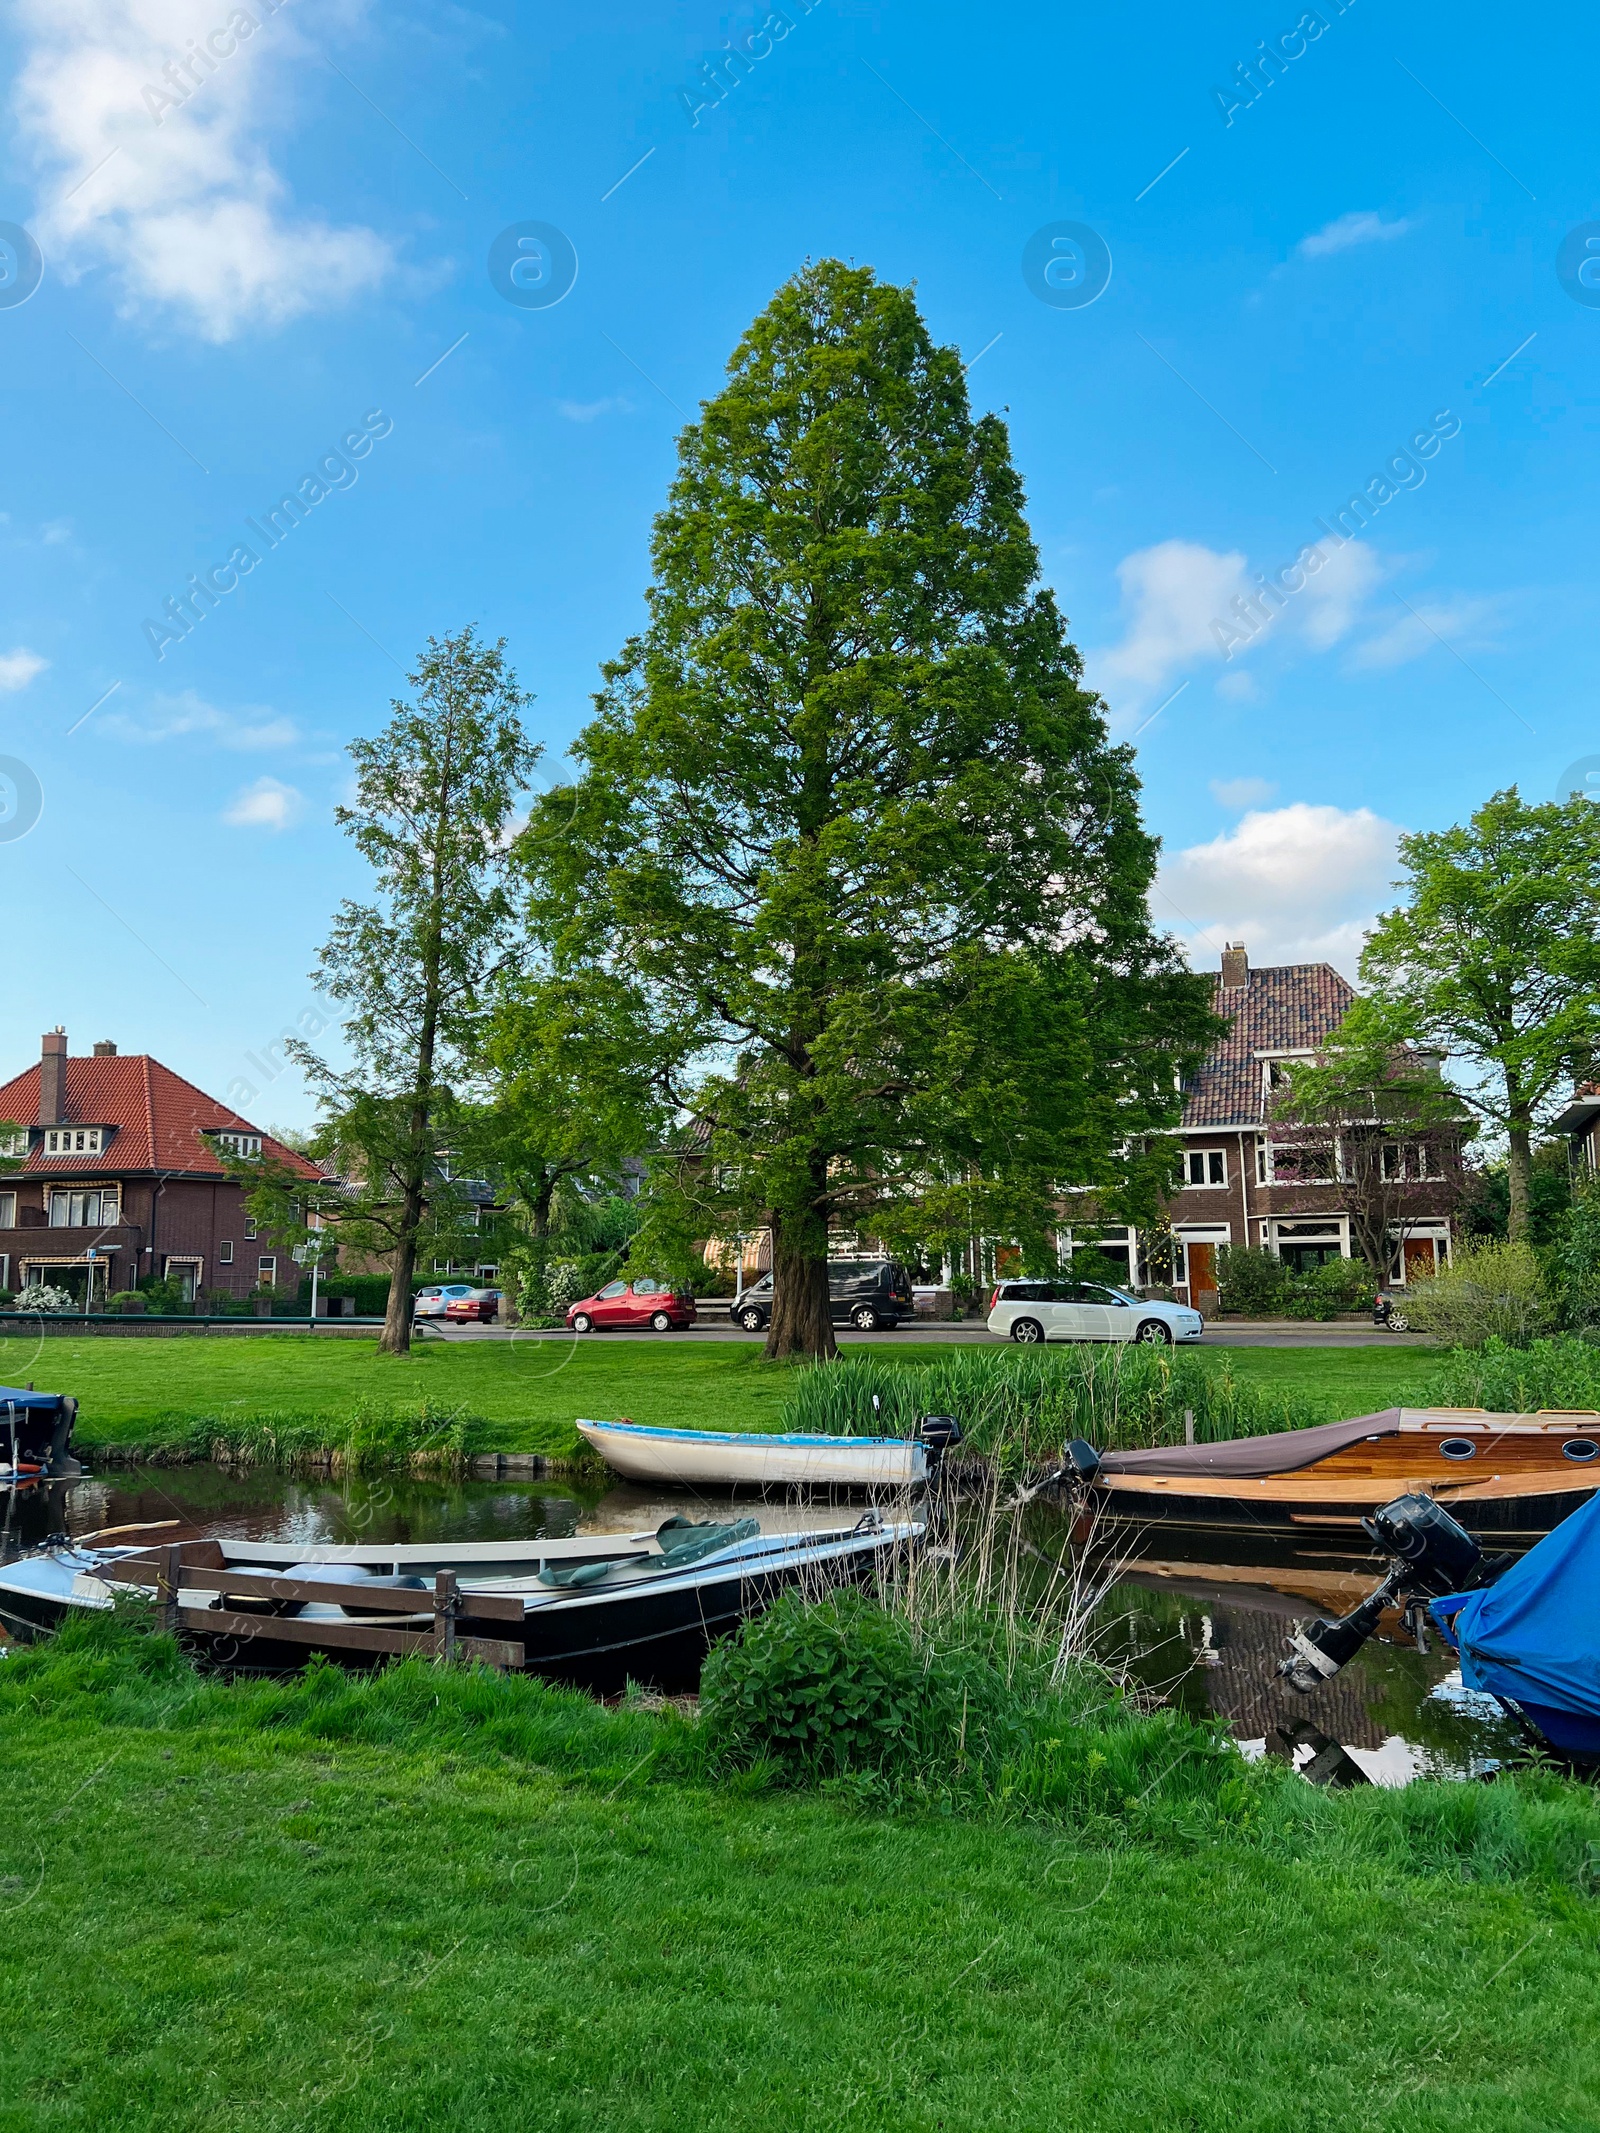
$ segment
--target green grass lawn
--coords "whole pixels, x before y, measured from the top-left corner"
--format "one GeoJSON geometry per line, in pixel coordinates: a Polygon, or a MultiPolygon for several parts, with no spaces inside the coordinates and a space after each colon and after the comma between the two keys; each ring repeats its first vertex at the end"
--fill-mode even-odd
{"type": "Polygon", "coordinates": [[[439,2133],[780,2133],[787,2128],[1144,2133],[1537,2133],[1600,2123],[1599,1957],[1594,1900],[1527,1879],[1481,1882],[1328,1853],[1306,1861],[1205,1834],[1155,1844],[1099,1831],[851,1810],[828,1797],[640,1776],[654,1720],[550,1696],[538,1753],[511,1754],[454,1732],[424,1693],[352,1738],[303,1690],[296,1713],[170,1678],[101,1680],[95,1693],[12,1697],[0,1741],[6,1811],[0,1822],[0,2128],[57,2133],[439,2133]]]}
{"type": "MultiPolygon", "coordinates": [[[[361,1398],[404,1407],[424,1400],[465,1410],[491,1424],[485,1448],[569,1456],[578,1449],[574,1417],[627,1418],[657,1426],[778,1429],[796,1365],[765,1363],[758,1341],[691,1344],[642,1336],[635,1342],[538,1341],[419,1344],[408,1359],[379,1358],[373,1340],[298,1335],[237,1337],[101,1338],[0,1339],[0,1383],[36,1383],[75,1394],[82,1403],[77,1437],[84,1448],[113,1443],[157,1444],[176,1437],[198,1416],[230,1421],[264,1413],[340,1421],[361,1398]]],[[[1290,1387],[1324,1403],[1330,1419],[1404,1401],[1438,1365],[1433,1349],[1357,1348],[1209,1350],[1208,1364],[1273,1388],[1290,1387]]],[[[908,1344],[898,1351],[879,1343],[873,1352],[908,1370],[957,1350],[954,1344],[908,1344]]]]}

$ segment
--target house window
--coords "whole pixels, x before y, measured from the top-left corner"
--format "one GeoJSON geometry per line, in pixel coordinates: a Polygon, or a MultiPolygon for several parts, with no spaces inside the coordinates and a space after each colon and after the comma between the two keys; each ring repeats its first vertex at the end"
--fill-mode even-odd
{"type": "Polygon", "coordinates": [[[232,1240],[221,1240],[219,1244],[219,1264],[228,1265],[233,1264],[234,1250],[232,1240]]]}
{"type": "Polygon", "coordinates": [[[232,1131],[220,1131],[213,1135],[219,1147],[236,1157],[243,1158],[258,1158],[261,1153],[261,1135],[232,1131]]]}
{"type": "Polygon", "coordinates": [[[102,1150],[102,1127],[54,1127],[46,1130],[44,1137],[44,1151],[46,1155],[63,1156],[78,1154],[98,1155],[102,1150]]]}
{"type": "Polygon", "coordinates": [[[244,1219],[245,1223],[244,1235],[247,1242],[256,1240],[258,1232],[256,1222],[247,1212],[244,1219]]]}
{"type": "Polygon", "coordinates": [[[1220,1150],[1188,1151],[1186,1158],[1186,1179],[1189,1186],[1221,1186],[1227,1183],[1225,1152],[1220,1150]]]}
{"type": "Polygon", "coordinates": [[[16,1227],[16,1192],[0,1192],[0,1228],[8,1229],[16,1227]]]}
{"type": "Polygon", "coordinates": [[[53,1227],[98,1228],[116,1224],[120,1217],[118,1189],[82,1188],[51,1188],[48,1194],[48,1224],[53,1227]]]}
{"type": "Polygon", "coordinates": [[[276,1266],[276,1258],[271,1256],[258,1257],[258,1286],[264,1289],[270,1289],[275,1286],[276,1266]]]}
{"type": "Polygon", "coordinates": [[[29,1133],[26,1127],[0,1134],[0,1156],[9,1157],[24,1157],[28,1153],[29,1141],[29,1133]]]}

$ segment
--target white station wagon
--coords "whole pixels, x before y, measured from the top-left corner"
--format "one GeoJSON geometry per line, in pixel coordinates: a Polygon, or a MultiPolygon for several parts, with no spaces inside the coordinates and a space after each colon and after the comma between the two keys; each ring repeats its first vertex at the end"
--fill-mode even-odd
{"type": "Polygon", "coordinates": [[[1203,1335],[1201,1314],[1185,1306],[1158,1300],[1143,1300],[1099,1283],[1036,1279],[1003,1281],[995,1288],[987,1323],[990,1331],[1024,1344],[1052,1341],[1114,1340],[1169,1345],[1176,1341],[1198,1341],[1203,1335]]]}

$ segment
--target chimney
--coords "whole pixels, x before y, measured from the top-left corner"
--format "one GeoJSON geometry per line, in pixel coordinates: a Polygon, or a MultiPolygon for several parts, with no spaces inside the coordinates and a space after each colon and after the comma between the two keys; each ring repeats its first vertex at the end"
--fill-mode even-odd
{"type": "Polygon", "coordinates": [[[97,1058],[111,1058],[117,1056],[117,1044],[111,1040],[97,1040],[93,1047],[93,1056],[97,1058]]]}
{"type": "Polygon", "coordinates": [[[1242,943],[1229,943],[1224,948],[1221,965],[1221,982],[1223,990],[1236,990],[1248,988],[1249,969],[1246,946],[1242,943]]]}
{"type": "Polygon", "coordinates": [[[60,1124],[65,1116],[67,1037],[64,1029],[58,1026],[55,1030],[44,1034],[42,1041],[40,1079],[39,1124],[45,1126],[60,1124]]]}

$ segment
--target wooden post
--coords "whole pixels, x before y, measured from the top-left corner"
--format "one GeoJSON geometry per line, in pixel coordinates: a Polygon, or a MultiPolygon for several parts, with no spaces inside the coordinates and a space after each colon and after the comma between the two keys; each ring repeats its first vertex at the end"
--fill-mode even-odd
{"type": "Polygon", "coordinates": [[[435,1578],[434,1620],[435,1659],[453,1664],[456,1656],[456,1618],[461,1608],[456,1572],[440,1569],[435,1578]]]}
{"type": "Polygon", "coordinates": [[[1184,1438],[1185,1444],[1191,1446],[1195,1444],[1195,1420],[1193,1408],[1185,1408],[1184,1413],[1184,1438]]]}
{"type": "Polygon", "coordinates": [[[165,1544],[158,1551],[155,1596],[158,1627],[162,1632],[175,1635],[179,1626],[179,1608],[178,1595],[181,1578],[182,1550],[177,1544],[165,1544]]]}

